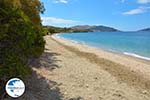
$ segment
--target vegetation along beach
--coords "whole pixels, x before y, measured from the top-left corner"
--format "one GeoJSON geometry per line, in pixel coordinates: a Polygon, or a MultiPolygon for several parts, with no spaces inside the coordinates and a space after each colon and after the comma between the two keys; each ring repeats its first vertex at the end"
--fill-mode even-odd
{"type": "MultiPolygon", "coordinates": [[[[150,0],[80,0],[0,0],[0,100],[150,100],[150,25],[150,20],[146,20],[150,17],[149,8],[150,0]],[[11,78],[19,78],[25,85],[25,92],[17,98],[13,98],[7,91],[6,85],[11,78]]],[[[18,89],[22,89],[21,85],[13,83],[9,88],[18,89]]],[[[17,91],[12,90],[9,92],[13,93],[17,91]]]]}

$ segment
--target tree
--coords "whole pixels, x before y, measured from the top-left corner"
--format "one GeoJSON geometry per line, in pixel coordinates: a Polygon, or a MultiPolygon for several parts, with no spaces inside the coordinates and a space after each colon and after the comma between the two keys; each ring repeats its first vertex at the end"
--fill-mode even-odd
{"type": "Polygon", "coordinates": [[[28,66],[29,60],[35,57],[39,57],[42,53],[44,50],[44,40],[42,36],[42,29],[40,17],[39,15],[40,11],[38,7],[40,6],[40,2],[37,0],[10,0],[13,1],[7,0],[0,0],[0,83],[0,87],[3,86],[4,88],[4,84],[1,84],[1,83],[5,83],[9,78],[14,77],[19,77],[23,79],[25,77],[31,73],[31,69],[28,66]]]}

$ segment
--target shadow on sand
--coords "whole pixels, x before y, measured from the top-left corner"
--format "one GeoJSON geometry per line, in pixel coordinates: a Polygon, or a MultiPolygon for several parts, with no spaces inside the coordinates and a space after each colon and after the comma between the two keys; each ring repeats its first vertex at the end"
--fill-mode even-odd
{"type": "MultiPolygon", "coordinates": [[[[60,83],[58,83],[54,81],[49,80],[42,76],[38,74],[34,71],[32,71],[32,75],[25,81],[26,89],[26,90],[23,96],[22,96],[17,99],[10,98],[7,94],[6,98],[3,100],[84,100],[80,97],[74,98],[69,98],[65,99],[63,95],[64,94],[60,92],[60,88],[58,87],[62,84],[60,83]]],[[[61,60],[57,60],[59,59],[57,57],[61,55],[62,54],[60,54],[53,52],[45,52],[48,50],[45,50],[45,51],[39,59],[36,59],[32,60],[30,64],[31,68],[38,68],[36,69],[44,67],[45,68],[48,70],[52,71],[57,68],[61,68],[60,67],[57,63],[57,62],[61,62],[61,60]]]]}
{"type": "Polygon", "coordinates": [[[48,80],[45,78],[41,76],[35,72],[33,70],[32,77],[27,81],[26,86],[27,86],[25,94],[20,98],[17,100],[62,100],[63,96],[63,95],[60,91],[59,86],[62,84],[58,84],[58,83],[54,81],[48,80]]]}
{"type": "Polygon", "coordinates": [[[53,70],[57,68],[59,68],[61,67],[57,65],[57,62],[61,62],[61,60],[59,60],[58,61],[57,56],[60,56],[60,54],[52,52],[44,52],[40,58],[38,59],[34,59],[34,61],[32,61],[32,65],[31,63],[32,67],[38,68],[42,68],[43,67],[47,69],[52,71],[53,70]]]}

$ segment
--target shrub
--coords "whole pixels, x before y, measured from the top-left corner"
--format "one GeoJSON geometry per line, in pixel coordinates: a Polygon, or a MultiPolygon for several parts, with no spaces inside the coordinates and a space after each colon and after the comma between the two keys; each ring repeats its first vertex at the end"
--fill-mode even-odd
{"type": "Polygon", "coordinates": [[[14,7],[14,6],[4,3],[0,2],[0,45],[0,79],[2,79],[6,80],[12,77],[18,77],[22,78],[30,74],[31,72],[31,71],[27,64],[28,64],[29,59],[33,58],[34,57],[39,57],[43,51],[44,49],[44,43],[45,43],[40,30],[35,28],[29,17],[20,9],[14,7]]]}

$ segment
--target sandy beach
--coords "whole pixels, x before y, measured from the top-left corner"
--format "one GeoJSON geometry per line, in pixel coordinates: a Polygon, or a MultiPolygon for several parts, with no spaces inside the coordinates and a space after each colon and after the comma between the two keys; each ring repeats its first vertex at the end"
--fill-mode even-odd
{"type": "MultiPolygon", "coordinates": [[[[150,63],[147,61],[123,55],[113,53],[79,44],[75,43],[65,40],[52,36],[45,36],[46,43],[46,47],[45,51],[39,60],[40,65],[36,63],[32,69],[37,73],[38,77],[47,80],[42,83],[41,84],[42,80],[39,81],[41,87],[36,90],[36,84],[32,90],[36,92],[38,89],[42,89],[39,93],[35,94],[34,100],[91,100],[150,100],[150,63]],[[46,87],[44,82],[48,83],[46,87]]],[[[37,83],[37,81],[33,82],[34,78],[31,83],[37,83]]]]}

